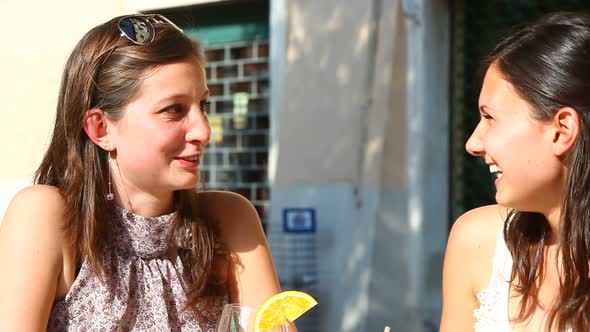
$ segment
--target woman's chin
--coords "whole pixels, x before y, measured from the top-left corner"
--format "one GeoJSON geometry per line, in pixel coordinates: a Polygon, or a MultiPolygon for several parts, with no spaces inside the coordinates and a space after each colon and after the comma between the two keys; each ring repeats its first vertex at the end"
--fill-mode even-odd
{"type": "Polygon", "coordinates": [[[501,206],[505,207],[512,208],[513,202],[512,202],[499,192],[496,192],[495,199],[496,203],[501,206]]]}
{"type": "Polygon", "coordinates": [[[506,195],[502,195],[497,192],[495,198],[497,204],[505,208],[513,209],[519,211],[535,212],[535,207],[530,205],[532,204],[527,204],[527,201],[519,200],[514,197],[507,197],[506,195]]]}
{"type": "Polygon", "coordinates": [[[190,189],[194,189],[195,188],[199,185],[200,177],[198,175],[191,179],[187,179],[178,184],[177,189],[178,187],[178,190],[190,189]]]}

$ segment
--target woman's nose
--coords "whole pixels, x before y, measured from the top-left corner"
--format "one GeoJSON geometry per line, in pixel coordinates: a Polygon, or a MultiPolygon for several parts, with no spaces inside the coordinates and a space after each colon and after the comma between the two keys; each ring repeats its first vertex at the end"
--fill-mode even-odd
{"type": "Polygon", "coordinates": [[[198,106],[196,110],[191,110],[192,115],[189,115],[189,126],[186,135],[186,139],[188,142],[197,141],[204,145],[206,145],[209,141],[211,136],[211,132],[207,117],[207,115],[201,111],[198,106]]]}
{"type": "Polygon", "coordinates": [[[478,124],[478,125],[473,132],[467,141],[465,147],[468,153],[469,153],[474,156],[483,156],[485,152],[483,144],[481,137],[481,131],[480,124],[478,124]]]}

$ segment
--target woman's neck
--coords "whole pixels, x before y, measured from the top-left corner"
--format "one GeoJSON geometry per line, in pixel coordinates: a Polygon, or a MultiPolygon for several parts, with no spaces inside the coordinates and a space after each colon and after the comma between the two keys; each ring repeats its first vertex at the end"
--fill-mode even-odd
{"type": "Polygon", "coordinates": [[[544,214],[544,215],[548,222],[550,227],[551,236],[549,240],[549,245],[552,245],[558,243],[560,234],[561,218],[561,207],[555,208],[551,210],[544,214]]]}
{"type": "Polygon", "coordinates": [[[143,188],[134,184],[122,176],[118,164],[115,160],[110,163],[114,195],[114,203],[118,206],[144,217],[154,217],[163,215],[172,212],[174,207],[174,192],[160,189],[150,188],[143,188]]]}
{"type": "Polygon", "coordinates": [[[154,217],[163,215],[172,212],[173,208],[173,194],[168,195],[168,197],[156,197],[145,192],[139,193],[129,193],[129,197],[125,197],[125,193],[121,193],[121,195],[115,195],[115,204],[138,215],[145,217],[154,217]]]}

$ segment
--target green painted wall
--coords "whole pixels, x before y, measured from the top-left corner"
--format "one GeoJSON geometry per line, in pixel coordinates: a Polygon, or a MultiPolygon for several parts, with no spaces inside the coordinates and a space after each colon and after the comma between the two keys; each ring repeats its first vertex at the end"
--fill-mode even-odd
{"type": "Polygon", "coordinates": [[[206,45],[213,45],[227,43],[269,38],[269,0],[243,1],[227,1],[215,3],[176,8],[158,12],[168,17],[178,25],[190,36],[197,39],[202,43],[206,45]]]}

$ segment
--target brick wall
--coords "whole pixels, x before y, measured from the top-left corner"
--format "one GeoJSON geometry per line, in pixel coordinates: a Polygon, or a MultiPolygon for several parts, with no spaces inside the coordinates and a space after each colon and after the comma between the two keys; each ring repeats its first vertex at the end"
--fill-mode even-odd
{"type": "Polygon", "coordinates": [[[206,67],[211,105],[209,119],[212,131],[212,139],[203,158],[202,181],[207,189],[216,189],[233,191],[242,195],[252,201],[256,208],[264,225],[268,216],[269,192],[267,172],[269,137],[269,49],[267,40],[225,44],[204,48],[208,63],[206,67]]]}

